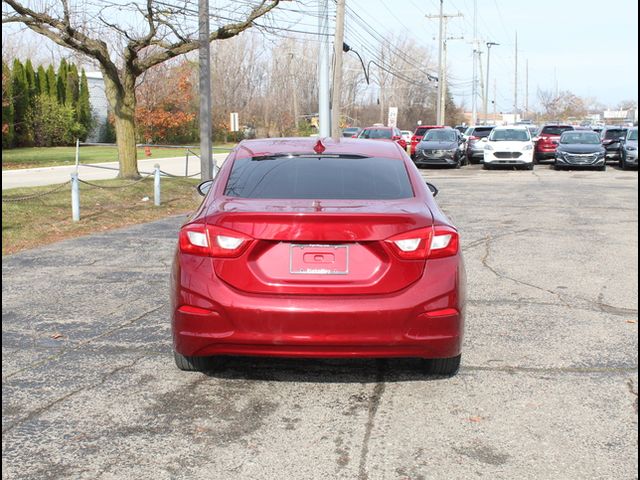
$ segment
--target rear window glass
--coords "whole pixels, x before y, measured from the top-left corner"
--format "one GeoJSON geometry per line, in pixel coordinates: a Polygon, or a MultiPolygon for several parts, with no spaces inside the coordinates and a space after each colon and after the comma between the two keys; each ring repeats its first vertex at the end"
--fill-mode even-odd
{"type": "Polygon", "coordinates": [[[373,157],[367,158],[301,157],[276,157],[264,159],[243,158],[235,160],[225,191],[225,195],[243,198],[288,199],[343,199],[376,200],[410,198],[414,196],[408,174],[403,161],[399,160],[373,157]]]}
{"type": "Polygon", "coordinates": [[[360,134],[360,138],[367,139],[392,139],[392,129],[366,129],[360,134]]]}
{"type": "Polygon", "coordinates": [[[417,128],[415,132],[415,135],[419,136],[423,136],[429,129],[430,128],[422,127],[421,128],[417,128]]]}
{"type": "Polygon", "coordinates": [[[610,130],[606,130],[604,137],[606,139],[617,139],[621,137],[625,137],[627,132],[625,129],[608,129],[610,130]]]}
{"type": "Polygon", "coordinates": [[[571,126],[544,126],[539,134],[544,135],[561,135],[563,132],[568,131],[574,130],[575,129],[571,126]]]}
{"type": "Polygon", "coordinates": [[[475,136],[481,138],[487,137],[491,132],[493,129],[493,127],[490,128],[486,127],[479,127],[474,129],[473,136],[475,136]]]}

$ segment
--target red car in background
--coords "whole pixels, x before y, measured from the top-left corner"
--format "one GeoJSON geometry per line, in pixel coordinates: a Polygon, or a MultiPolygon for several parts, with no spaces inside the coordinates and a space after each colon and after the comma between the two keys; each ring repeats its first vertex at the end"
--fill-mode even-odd
{"type": "Polygon", "coordinates": [[[571,131],[576,129],[571,125],[549,124],[551,125],[544,125],[540,130],[538,134],[535,138],[534,163],[539,163],[539,161],[547,159],[555,159],[555,155],[558,145],[560,137],[565,131],[571,131]]]}
{"type": "Polygon", "coordinates": [[[230,154],[214,181],[205,182],[197,188],[206,196],[198,211],[181,228],[171,276],[171,308],[174,358],[179,369],[204,371],[218,355],[342,358],[367,357],[415,357],[424,359],[425,372],[442,375],[455,375],[460,364],[465,308],[465,274],[458,232],[433,199],[438,189],[426,183],[403,149],[394,143],[345,138],[335,143],[330,139],[287,138],[242,141],[230,154]]]}
{"type": "Polygon", "coordinates": [[[376,126],[372,126],[363,129],[355,138],[363,139],[382,140],[391,140],[397,142],[406,152],[407,145],[406,141],[403,139],[401,131],[395,127],[376,126]]]}
{"type": "Polygon", "coordinates": [[[443,126],[420,126],[416,128],[416,129],[411,139],[410,151],[410,155],[412,159],[415,157],[417,144],[420,142],[428,130],[432,129],[441,128],[446,128],[443,126]]]}

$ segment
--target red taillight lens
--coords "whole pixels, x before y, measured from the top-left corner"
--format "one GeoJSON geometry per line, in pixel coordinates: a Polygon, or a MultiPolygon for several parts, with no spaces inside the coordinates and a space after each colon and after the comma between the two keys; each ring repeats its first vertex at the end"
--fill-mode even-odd
{"type": "Polygon", "coordinates": [[[181,253],[187,253],[195,255],[224,258],[231,258],[240,256],[245,250],[251,242],[251,237],[241,233],[217,226],[198,224],[190,224],[182,228],[179,235],[179,245],[181,253]]]}
{"type": "Polygon", "coordinates": [[[393,250],[400,258],[407,259],[423,259],[442,258],[458,254],[459,242],[459,237],[457,231],[451,227],[437,226],[419,229],[403,233],[392,237],[385,241],[391,245],[393,250]]]}
{"type": "Polygon", "coordinates": [[[478,140],[481,138],[476,136],[475,136],[471,136],[470,135],[469,140],[478,140]]]}
{"type": "Polygon", "coordinates": [[[457,255],[459,248],[459,236],[456,230],[450,227],[440,226],[434,227],[433,236],[430,243],[431,243],[428,258],[442,258],[457,255]]]}

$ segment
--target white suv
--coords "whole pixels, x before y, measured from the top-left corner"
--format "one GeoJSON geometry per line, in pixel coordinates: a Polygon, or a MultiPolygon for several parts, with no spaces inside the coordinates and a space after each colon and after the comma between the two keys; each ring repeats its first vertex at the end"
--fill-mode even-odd
{"type": "Polygon", "coordinates": [[[484,168],[488,169],[494,166],[500,165],[511,166],[521,166],[526,168],[532,170],[534,166],[533,159],[534,147],[528,127],[519,125],[517,126],[499,126],[494,128],[489,136],[481,140],[484,145],[484,168]]]}

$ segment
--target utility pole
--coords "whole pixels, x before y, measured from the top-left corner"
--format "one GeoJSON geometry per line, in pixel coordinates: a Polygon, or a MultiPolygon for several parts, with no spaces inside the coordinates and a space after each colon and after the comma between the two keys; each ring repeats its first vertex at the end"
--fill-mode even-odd
{"type": "MultiPolygon", "coordinates": [[[[479,50],[478,61],[478,69],[479,73],[478,77],[479,81],[479,89],[480,95],[482,98],[483,105],[486,100],[485,96],[485,92],[484,79],[482,65],[481,54],[484,52],[480,51],[479,50]]],[[[477,119],[476,117],[476,122],[473,123],[477,125],[477,119]]]]}
{"type": "Polygon", "coordinates": [[[526,60],[525,79],[525,115],[528,120],[529,115],[528,113],[529,111],[529,79],[529,66],[528,59],[526,60]]]}
{"type": "Polygon", "coordinates": [[[516,30],[515,39],[515,72],[514,95],[514,121],[517,121],[518,107],[518,43],[517,32],[516,30]]]}
{"type": "Polygon", "coordinates": [[[440,91],[440,101],[441,105],[440,109],[442,118],[442,122],[438,125],[444,125],[446,121],[446,110],[447,88],[447,79],[446,75],[447,59],[447,46],[449,40],[459,40],[464,38],[462,37],[446,37],[447,26],[447,22],[445,19],[445,25],[444,30],[445,36],[443,44],[443,69],[445,73],[443,76],[442,87],[440,91]]]}
{"type": "Polygon", "coordinates": [[[210,52],[209,31],[209,4],[208,0],[199,0],[198,12],[199,24],[199,122],[200,144],[201,179],[210,181],[213,177],[212,134],[212,117],[211,86],[210,52]]]}
{"type": "Polygon", "coordinates": [[[478,85],[478,75],[477,75],[479,56],[479,50],[477,30],[477,0],[474,0],[473,35],[473,64],[472,87],[472,97],[471,101],[472,105],[472,116],[471,121],[472,125],[477,125],[477,99],[478,93],[477,89],[478,85]]]}
{"type": "Polygon", "coordinates": [[[487,50],[487,65],[486,82],[483,108],[485,124],[487,124],[488,118],[488,106],[489,88],[490,78],[489,74],[490,66],[490,55],[491,47],[499,45],[498,43],[492,42],[486,42],[487,50]]]}
{"type": "Polygon", "coordinates": [[[446,33],[448,20],[457,17],[463,17],[463,14],[459,12],[455,14],[445,14],[443,11],[443,0],[440,0],[440,11],[438,15],[424,15],[429,19],[439,19],[439,41],[438,64],[438,86],[437,91],[436,114],[437,119],[436,122],[439,125],[444,125],[445,119],[446,80],[446,45],[447,37],[446,33]]]}
{"type": "Polygon", "coordinates": [[[333,81],[331,115],[331,134],[335,142],[338,142],[341,136],[340,125],[340,103],[342,95],[342,89],[343,71],[342,73],[343,59],[344,27],[345,19],[345,0],[337,0],[336,21],[334,48],[334,60],[333,81]]]}
{"type": "Polygon", "coordinates": [[[497,82],[495,78],[494,79],[493,100],[493,120],[492,124],[496,125],[497,109],[497,82]]]}
{"type": "Polygon", "coordinates": [[[319,90],[318,94],[319,98],[319,137],[329,137],[331,133],[330,95],[329,46],[328,34],[329,16],[328,0],[319,0],[319,40],[320,42],[318,68],[319,90]]]}

